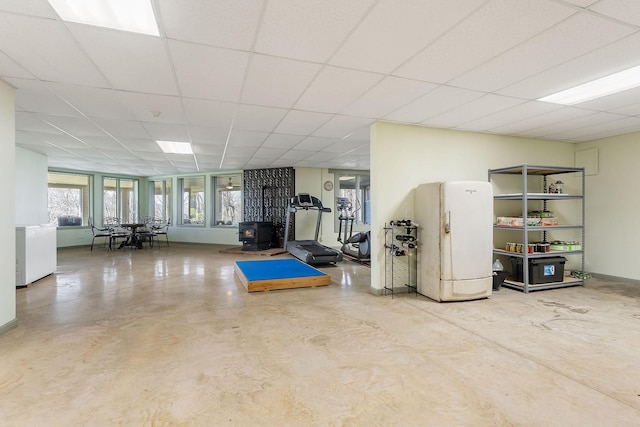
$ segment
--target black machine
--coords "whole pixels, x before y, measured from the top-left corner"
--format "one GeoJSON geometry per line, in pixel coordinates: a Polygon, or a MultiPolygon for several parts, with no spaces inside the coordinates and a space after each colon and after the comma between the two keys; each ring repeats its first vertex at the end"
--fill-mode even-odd
{"type": "Polygon", "coordinates": [[[336,206],[340,213],[339,218],[339,222],[338,241],[343,243],[341,249],[344,254],[362,261],[369,261],[371,256],[370,231],[360,232],[353,234],[353,226],[356,216],[357,209],[354,210],[352,203],[348,198],[342,197],[337,197],[336,202],[336,206]]]}
{"type": "Polygon", "coordinates": [[[284,248],[295,257],[308,264],[314,265],[319,264],[335,264],[343,259],[342,252],[332,248],[322,245],[318,241],[322,213],[330,213],[332,209],[323,207],[320,200],[306,193],[301,193],[291,198],[287,210],[284,241],[284,248]],[[315,240],[288,240],[289,234],[290,215],[297,212],[299,210],[318,210],[315,234],[315,240]]]}

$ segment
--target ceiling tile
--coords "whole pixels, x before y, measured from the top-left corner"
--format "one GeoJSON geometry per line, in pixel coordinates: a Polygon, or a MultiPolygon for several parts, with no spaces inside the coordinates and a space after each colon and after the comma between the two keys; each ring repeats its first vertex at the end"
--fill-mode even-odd
{"type": "MultiPolygon", "coordinates": [[[[560,23],[552,28],[509,51],[490,60],[468,73],[450,82],[454,85],[484,91],[494,91],[500,89],[565,62],[631,34],[634,30],[626,26],[586,13],[579,13],[560,23]]],[[[540,94],[536,99],[544,95],[540,94]]]]}
{"type": "Polygon", "coordinates": [[[75,138],[71,136],[65,134],[59,135],[50,134],[43,137],[44,140],[50,144],[60,147],[71,149],[76,148],[86,148],[90,146],[83,142],[81,138],[75,138]]]}
{"type": "Polygon", "coordinates": [[[334,67],[324,67],[318,75],[296,103],[295,108],[300,110],[324,112],[333,112],[340,111],[359,98],[382,79],[382,75],[334,67]]]}
{"type": "Polygon", "coordinates": [[[183,124],[186,123],[185,115],[183,111],[181,99],[176,96],[171,96],[150,94],[134,92],[115,91],[122,101],[132,113],[132,118],[142,121],[160,121],[183,124]],[[161,113],[157,118],[153,115],[157,113],[161,113]]]}
{"type": "Polygon", "coordinates": [[[177,124],[143,122],[142,125],[153,140],[165,140],[181,142],[189,142],[189,134],[186,126],[177,124]]]}
{"type": "Polygon", "coordinates": [[[179,40],[247,51],[251,49],[256,30],[263,6],[263,1],[259,0],[205,1],[192,1],[158,0],[161,19],[161,28],[169,39],[179,40]]]}
{"type": "Polygon", "coordinates": [[[78,117],[54,116],[49,116],[44,119],[44,122],[61,131],[77,137],[88,136],[104,136],[104,132],[90,120],[78,117]]]}
{"type": "Polygon", "coordinates": [[[82,85],[107,86],[106,81],[61,22],[49,19],[33,18],[21,15],[14,15],[0,12],[0,51],[12,58],[16,63],[41,80],[52,82],[64,82],[82,85]]]}
{"type": "Polygon", "coordinates": [[[438,115],[469,102],[486,94],[485,93],[446,86],[440,86],[432,91],[386,116],[385,119],[411,123],[420,123],[427,119],[438,115]]]}
{"type": "Polygon", "coordinates": [[[288,149],[292,148],[304,139],[304,136],[296,135],[289,135],[271,133],[263,143],[261,147],[270,148],[283,148],[288,149]]]}
{"type": "Polygon", "coordinates": [[[320,65],[260,55],[252,55],[247,76],[242,95],[242,102],[248,104],[291,108],[319,71],[320,65]]]}
{"type": "Polygon", "coordinates": [[[179,84],[181,95],[186,97],[234,102],[238,101],[249,57],[249,53],[180,42],[170,41],[169,46],[179,84]]]}
{"type": "Polygon", "coordinates": [[[142,139],[124,139],[120,140],[120,141],[127,150],[134,151],[139,151],[157,153],[161,153],[162,151],[159,146],[156,142],[152,140],[142,139]]]}
{"type": "Polygon", "coordinates": [[[373,123],[373,119],[336,115],[313,133],[313,136],[339,138],[343,138],[362,128],[368,128],[373,123]]]}
{"type": "Polygon", "coordinates": [[[318,129],[325,123],[333,117],[331,114],[291,110],[274,130],[277,133],[296,135],[307,135],[311,134],[318,129]]]}
{"type": "Polygon", "coordinates": [[[399,2],[394,0],[382,0],[377,3],[373,9],[358,26],[329,62],[336,65],[357,69],[388,73],[395,69],[484,3],[486,0],[469,0],[457,1],[454,8],[450,3],[439,0],[416,0],[399,2]]]}
{"type": "Polygon", "coordinates": [[[532,136],[528,131],[534,129],[538,129],[546,125],[551,124],[559,123],[593,115],[593,111],[572,107],[560,107],[562,108],[556,109],[521,120],[510,123],[490,129],[490,131],[502,134],[521,134],[527,136],[532,136]]]}
{"type": "Polygon", "coordinates": [[[273,108],[241,104],[238,108],[237,114],[234,123],[234,129],[249,130],[267,132],[271,132],[285,116],[288,110],[280,108],[273,108]]]}
{"type": "Polygon", "coordinates": [[[259,147],[264,141],[267,137],[269,133],[263,132],[252,131],[238,130],[233,130],[229,142],[229,146],[242,146],[259,147]]]}
{"type": "Polygon", "coordinates": [[[142,125],[140,122],[127,120],[105,119],[93,119],[96,125],[112,136],[119,138],[138,138],[142,139],[151,137],[147,130],[142,125]]]}
{"type": "Polygon", "coordinates": [[[308,137],[295,146],[295,150],[319,151],[323,151],[330,146],[335,143],[335,139],[333,138],[308,137]]]}
{"type": "Polygon", "coordinates": [[[574,8],[553,2],[534,0],[526,0],[515,2],[511,0],[496,0],[488,2],[484,6],[396,70],[393,74],[426,81],[445,83],[470,70],[491,58],[521,43],[540,32],[550,27],[576,12],[574,8]]]}
{"type": "Polygon", "coordinates": [[[524,101],[520,99],[507,97],[492,94],[488,94],[473,100],[463,105],[439,115],[426,120],[423,124],[439,127],[443,127],[447,128],[459,126],[492,113],[499,112],[523,103],[524,101]]]}
{"type": "Polygon", "coordinates": [[[219,128],[200,126],[190,126],[189,131],[191,138],[192,143],[204,144],[213,145],[220,145],[224,146],[227,140],[229,133],[229,129],[223,128],[219,128]]]}
{"type": "Polygon", "coordinates": [[[461,129],[476,130],[485,131],[517,122],[539,115],[557,110],[565,107],[564,106],[550,103],[535,101],[529,101],[505,110],[493,113],[488,115],[468,122],[460,126],[461,129]]]}
{"type": "Polygon", "coordinates": [[[585,116],[539,127],[531,130],[531,132],[541,137],[547,138],[555,134],[559,134],[574,130],[578,130],[584,127],[619,120],[622,116],[606,113],[593,113],[585,116]]]}
{"type": "Polygon", "coordinates": [[[640,8],[637,0],[601,0],[589,7],[588,9],[633,25],[640,28],[640,8]]]}
{"type": "Polygon", "coordinates": [[[283,149],[267,148],[261,147],[256,150],[254,154],[254,158],[269,159],[277,158],[281,156],[289,150],[283,149]]]}
{"type": "Polygon", "coordinates": [[[632,128],[640,128],[640,118],[636,117],[625,117],[614,115],[608,115],[603,117],[597,117],[593,124],[579,126],[569,130],[557,133],[550,134],[548,137],[559,140],[576,139],[588,138],[592,134],[598,134],[606,132],[615,131],[622,133],[621,129],[632,128]],[[603,120],[600,122],[597,120],[603,120]]]}
{"type": "Polygon", "coordinates": [[[583,55],[553,67],[499,90],[501,94],[531,99],[535,99],[620,71],[627,69],[640,64],[640,33],[636,33],[601,47],[583,55]]]}
{"type": "Polygon", "coordinates": [[[437,87],[435,84],[400,78],[392,76],[387,76],[358,99],[342,110],[343,113],[357,116],[374,118],[385,116],[437,87]]]}
{"type": "Polygon", "coordinates": [[[10,77],[19,78],[32,79],[35,77],[22,67],[16,63],[4,53],[0,52],[0,75],[6,78],[10,77]]]}
{"type": "Polygon", "coordinates": [[[113,88],[121,90],[168,95],[178,95],[171,61],[166,51],[164,41],[157,37],[70,23],[68,26],[79,43],[110,82],[113,88]]]}
{"type": "Polygon", "coordinates": [[[24,15],[29,15],[43,17],[52,19],[56,19],[57,16],[53,9],[49,6],[48,2],[41,0],[3,0],[0,3],[0,11],[4,11],[16,13],[24,15]]]}
{"type": "Polygon", "coordinates": [[[227,129],[231,127],[238,107],[235,103],[187,98],[183,99],[185,113],[187,118],[187,122],[191,125],[197,125],[222,128],[227,129]]]}
{"type": "Polygon", "coordinates": [[[299,160],[306,159],[316,151],[293,149],[288,151],[280,157],[283,159],[288,160],[299,160]]]}
{"type": "Polygon", "coordinates": [[[62,132],[52,127],[43,121],[47,116],[36,113],[16,112],[15,117],[15,125],[17,131],[31,131],[45,133],[53,133],[58,134],[62,133],[62,132]]]}
{"type": "Polygon", "coordinates": [[[49,86],[53,92],[87,117],[93,117],[122,119],[133,118],[131,111],[121,98],[117,92],[110,89],[88,87],[75,85],[50,83],[49,86]]]}
{"type": "Polygon", "coordinates": [[[27,112],[35,112],[49,114],[73,116],[78,116],[82,115],[78,111],[74,109],[58,96],[50,90],[46,84],[35,80],[29,80],[13,78],[7,78],[7,82],[17,88],[16,93],[16,106],[27,112]]]}
{"type": "Polygon", "coordinates": [[[301,2],[294,0],[269,1],[260,28],[254,51],[278,56],[323,63],[330,57],[365,14],[374,1],[370,0],[353,0],[349,1],[335,0],[308,0],[301,2]]]}

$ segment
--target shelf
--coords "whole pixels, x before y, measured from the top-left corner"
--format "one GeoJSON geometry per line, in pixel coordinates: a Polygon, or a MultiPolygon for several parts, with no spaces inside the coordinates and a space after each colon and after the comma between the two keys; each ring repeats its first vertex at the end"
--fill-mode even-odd
{"type": "Polygon", "coordinates": [[[506,279],[501,286],[518,290],[525,290],[530,291],[552,289],[575,286],[583,285],[585,280],[581,279],[572,277],[565,277],[563,281],[559,282],[536,284],[529,284],[525,287],[524,283],[512,280],[513,279],[506,279]]]}
{"type": "MultiPolygon", "coordinates": [[[[584,197],[580,195],[563,194],[547,193],[527,193],[525,195],[527,200],[562,200],[581,199],[584,197]]],[[[494,195],[494,200],[521,200],[524,198],[522,193],[510,193],[508,194],[498,194],[494,195]]]]}
{"type": "MultiPolygon", "coordinates": [[[[552,233],[557,230],[572,230],[570,234],[580,234],[581,250],[569,251],[554,251],[529,253],[526,246],[524,252],[513,252],[502,249],[494,249],[493,254],[500,256],[512,257],[512,261],[522,261],[523,266],[531,265],[528,261],[535,259],[542,260],[558,256],[580,256],[580,273],[584,274],[585,208],[585,179],[584,168],[547,166],[539,166],[523,164],[520,165],[489,170],[488,176],[490,183],[495,176],[500,174],[520,177],[520,187],[507,186],[502,188],[503,193],[494,194],[494,202],[507,200],[520,202],[522,215],[524,224],[520,226],[494,225],[494,230],[508,230],[518,232],[522,243],[530,243],[529,232],[542,232],[542,241],[547,243],[547,231],[552,233]],[[574,224],[545,226],[529,226],[526,218],[529,214],[529,201],[541,201],[543,211],[547,211],[547,202],[558,204],[564,200],[578,200],[581,205],[581,211],[580,216],[572,216],[574,224]],[[576,179],[580,180],[581,185],[579,190],[570,186],[575,194],[558,193],[545,191],[553,191],[553,187],[547,185],[549,175],[559,175],[562,174],[572,174],[570,181],[577,184],[576,179]],[[538,187],[544,191],[538,193],[529,191],[538,187]]],[[[584,284],[584,279],[566,278],[562,282],[553,283],[535,284],[531,283],[530,268],[524,267],[522,271],[522,277],[517,277],[524,282],[516,282],[512,280],[505,280],[504,286],[522,291],[526,294],[530,291],[580,285],[584,284]]],[[[498,181],[503,185],[514,181],[510,178],[498,181]]],[[[493,207],[505,208],[506,204],[496,203],[493,207]]],[[[496,186],[497,192],[501,188],[496,186]]],[[[577,262],[573,257],[572,262],[577,262]]]]}
{"type": "MultiPolygon", "coordinates": [[[[561,255],[582,255],[584,251],[580,250],[574,251],[559,251],[541,252],[527,253],[527,258],[540,258],[553,257],[561,255]]],[[[513,252],[499,249],[494,249],[493,254],[509,256],[519,258],[524,258],[524,253],[517,252],[513,252]]]]}
{"type": "Polygon", "coordinates": [[[502,168],[489,170],[490,174],[503,174],[522,175],[526,168],[526,173],[529,175],[543,176],[556,174],[569,173],[574,172],[581,173],[585,170],[582,168],[559,167],[549,166],[537,166],[524,164],[524,165],[502,168]]]}
{"type": "MultiPolygon", "coordinates": [[[[565,229],[580,229],[584,227],[581,225],[557,225],[555,226],[527,226],[526,229],[529,231],[545,231],[565,229]]],[[[525,228],[524,226],[506,226],[494,225],[494,229],[507,230],[512,230],[523,231],[525,228]]]]}

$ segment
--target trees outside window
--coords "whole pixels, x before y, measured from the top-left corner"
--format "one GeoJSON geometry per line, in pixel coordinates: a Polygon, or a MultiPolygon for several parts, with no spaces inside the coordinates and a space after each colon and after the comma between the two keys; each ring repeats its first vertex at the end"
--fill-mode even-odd
{"type": "Polygon", "coordinates": [[[131,179],[113,178],[105,177],[103,180],[103,218],[117,218],[123,223],[131,223],[138,220],[138,181],[131,179]]]}
{"type": "Polygon", "coordinates": [[[213,182],[212,188],[214,189],[213,199],[215,206],[214,225],[237,225],[242,219],[242,199],[241,174],[233,174],[235,175],[216,176],[212,178],[213,182]]]}
{"type": "Polygon", "coordinates": [[[205,215],[206,211],[205,206],[205,179],[203,175],[202,177],[180,178],[179,181],[182,197],[181,216],[180,224],[187,225],[200,225],[204,226],[205,222],[205,215]]]}
{"type": "Polygon", "coordinates": [[[91,176],[87,175],[53,172],[48,172],[48,219],[50,224],[54,224],[60,226],[77,226],[88,225],[88,219],[90,215],[91,187],[91,176]]]}
{"type": "Polygon", "coordinates": [[[171,218],[171,179],[163,179],[150,182],[150,190],[149,194],[151,195],[150,206],[150,212],[153,212],[153,216],[154,218],[163,222],[169,222],[171,218]]]}

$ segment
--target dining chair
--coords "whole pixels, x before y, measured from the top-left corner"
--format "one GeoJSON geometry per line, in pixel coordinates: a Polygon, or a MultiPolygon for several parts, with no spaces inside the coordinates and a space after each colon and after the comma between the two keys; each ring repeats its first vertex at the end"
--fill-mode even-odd
{"type": "Polygon", "coordinates": [[[94,243],[96,238],[104,238],[103,247],[109,239],[110,240],[111,236],[111,232],[110,228],[100,228],[96,227],[93,218],[89,216],[88,221],[90,226],[92,234],[92,239],[90,251],[94,250],[93,249],[94,243]]]}
{"type": "Polygon", "coordinates": [[[105,227],[108,227],[110,231],[110,242],[109,244],[110,248],[119,247],[117,242],[120,242],[120,246],[123,246],[127,239],[129,239],[130,235],[129,231],[122,228],[120,219],[116,217],[105,217],[104,222],[105,227]]]}
{"type": "MultiPolygon", "coordinates": [[[[153,233],[154,233],[156,238],[163,235],[165,236],[166,244],[168,247],[169,245],[168,234],[168,229],[170,226],[170,217],[165,223],[161,220],[157,220],[151,225],[151,229],[153,233]]],[[[159,244],[158,247],[160,246],[159,244]]]]}
{"type": "Polygon", "coordinates": [[[146,216],[148,217],[141,217],[138,222],[144,225],[136,230],[136,234],[138,238],[142,241],[149,241],[149,246],[153,247],[156,235],[154,232],[152,227],[154,223],[153,217],[146,216]]]}

